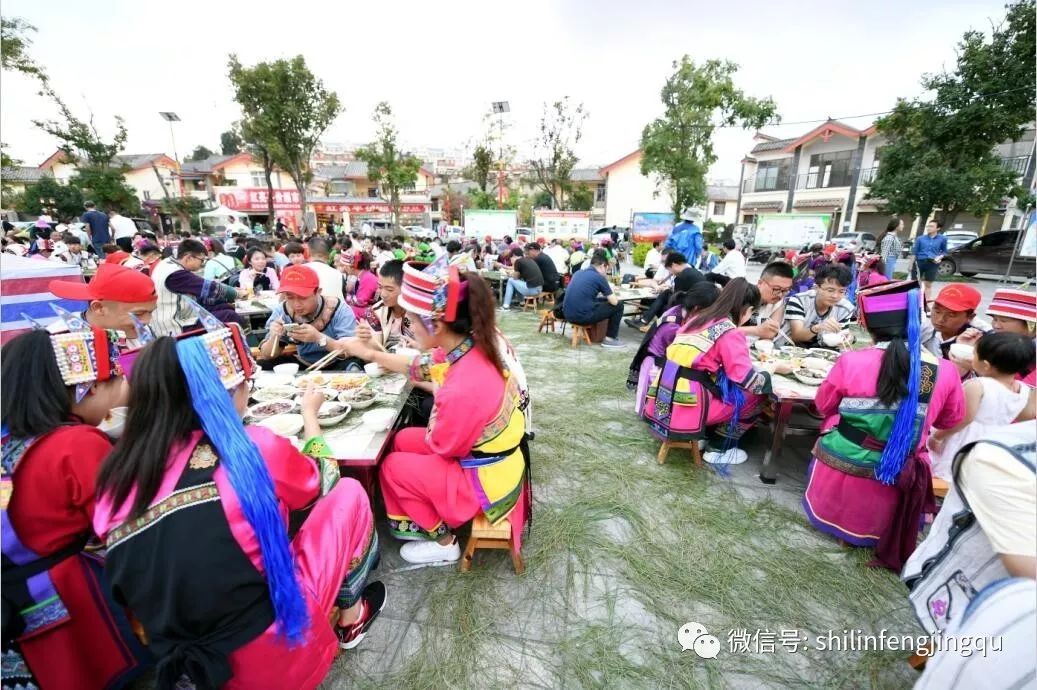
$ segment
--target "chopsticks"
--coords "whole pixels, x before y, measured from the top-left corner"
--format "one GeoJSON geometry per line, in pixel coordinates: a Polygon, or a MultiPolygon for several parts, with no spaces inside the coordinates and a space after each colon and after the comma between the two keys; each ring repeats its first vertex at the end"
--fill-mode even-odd
{"type": "Polygon", "coordinates": [[[334,360],[339,356],[339,352],[337,350],[333,350],[323,357],[305,369],[305,372],[309,372],[318,371],[329,365],[334,360]]]}

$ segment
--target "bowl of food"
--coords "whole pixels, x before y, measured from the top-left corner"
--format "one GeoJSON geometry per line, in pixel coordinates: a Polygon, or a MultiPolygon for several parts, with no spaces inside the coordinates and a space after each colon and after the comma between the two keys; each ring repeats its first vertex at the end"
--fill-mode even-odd
{"type": "Polygon", "coordinates": [[[375,378],[380,377],[383,373],[383,369],[376,363],[372,362],[368,363],[364,366],[365,373],[371,378],[375,378]]]}
{"type": "Polygon", "coordinates": [[[361,373],[343,373],[339,374],[322,374],[310,376],[302,380],[305,382],[312,382],[319,387],[325,387],[333,389],[338,392],[363,387],[370,380],[368,375],[361,373]]]}
{"type": "Polygon", "coordinates": [[[269,429],[279,436],[288,437],[297,436],[304,426],[304,421],[301,414],[278,414],[262,420],[258,424],[269,429]]]}
{"type": "Polygon", "coordinates": [[[318,422],[321,427],[331,427],[343,421],[351,410],[351,406],[333,402],[325,402],[320,407],[318,411],[318,422]]]}
{"type": "Polygon", "coordinates": [[[300,367],[300,363],[285,363],[274,366],[273,369],[274,373],[279,375],[293,377],[299,372],[300,367]]]}
{"type": "Polygon", "coordinates": [[[363,425],[371,430],[380,431],[387,429],[392,424],[396,415],[395,411],[390,409],[377,409],[366,412],[361,418],[363,425]]]}
{"type": "Polygon", "coordinates": [[[342,391],[338,396],[339,400],[350,405],[355,410],[365,409],[373,405],[376,401],[376,397],[374,392],[365,388],[342,391]]]}
{"type": "Polygon", "coordinates": [[[787,346],[780,348],[781,355],[786,358],[802,358],[808,356],[809,350],[806,348],[795,346],[787,346]]]}
{"type": "Polygon", "coordinates": [[[811,356],[802,359],[802,368],[807,370],[827,376],[828,374],[834,366],[834,364],[826,359],[811,356]]]}
{"type": "MultiPolygon", "coordinates": [[[[339,392],[331,388],[318,388],[317,390],[322,393],[326,402],[330,402],[334,401],[338,398],[339,392]]],[[[296,391],[296,399],[298,403],[302,397],[305,392],[305,389],[296,391]]]]}
{"type": "Polygon", "coordinates": [[[837,347],[847,342],[848,331],[840,331],[837,333],[821,333],[820,338],[823,345],[830,347],[837,347]]]}
{"type": "Polygon", "coordinates": [[[251,398],[257,402],[269,402],[274,400],[291,398],[299,392],[294,386],[275,385],[264,388],[258,388],[252,392],[251,398]]]}
{"type": "Polygon", "coordinates": [[[755,340],[754,346],[759,353],[764,354],[770,354],[774,349],[774,343],[772,340],[762,339],[755,340]]]}
{"type": "Polygon", "coordinates": [[[949,352],[950,356],[954,359],[969,362],[973,360],[975,349],[973,345],[958,343],[954,343],[950,345],[949,352]]]}
{"type": "Polygon", "coordinates": [[[256,420],[263,420],[267,418],[292,412],[296,406],[293,400],[286,398],[281,398],[260,403],[248,408],[248,416],[256,420]]]}
{"type": "Polygon", "coordinates": [[[826,375],[814,370],[808,369],[804,367],[793,372],[794,377],[799,381],[805,384],[813,386],[818,386],[825,380],[826,375]]]}
{"type": "Polygon", "coordinates": [[[808,350],[808,356],[812,358],[819,358],[833,363],[839,358],[839,353],[834,351],[822,348],[812,348],[808,350]]]}
{"type": "Polygon", "coordinates": [[[127,407],[124,406],[112,408],[101,422],[97,426],[100,430],[108,436],[113,439],[119,438],[123,432],[128,411],[127,407]]]}

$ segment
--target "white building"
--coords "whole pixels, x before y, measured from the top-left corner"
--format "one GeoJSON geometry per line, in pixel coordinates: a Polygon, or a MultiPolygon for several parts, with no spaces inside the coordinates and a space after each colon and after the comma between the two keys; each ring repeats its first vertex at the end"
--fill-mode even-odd
{"type": "Polygon", "coordinates": [[[736,223],[738,194],[738,184],[708,184],[707,189],[707,200],[705,216],[706,220],[725,225],[725,226],[736,223]]]}
{"type": "MultiPolygon", "coordinates": [[[[167,194],[171,197],[179,197],[181,193],[177,178],[177,165],[175,160],[163,153],[150,154],[122,154],[115,156],[111,163],[113,167],[123,167],[125,183],[134,189],[140,202],[162,200],[167,194]]],[[[67,184],[77,171],[75,163],[69,161],[65,153],[59,150],[46,159],[38,168],[52,174],[58,183],[67,184]]]]}
{"type": "Polygon", "coordinates": [[[657,175],[645,176],[640,172],[641,150],[637,150],[602,168],[598,171],[605,179],[605,197],[604,226],[631,227],[632,215],[636,212],[672,212],[672,199],[665,186],[661,184],[657,175]]]}

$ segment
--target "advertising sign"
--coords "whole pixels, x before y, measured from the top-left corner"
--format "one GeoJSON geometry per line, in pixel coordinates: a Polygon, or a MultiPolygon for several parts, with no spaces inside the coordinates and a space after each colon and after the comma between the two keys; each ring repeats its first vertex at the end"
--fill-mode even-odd
{"type": "Polygon", "coordinates": [[[588,239],[590,235],[590,213],[547,210],[535,210],[534,215],[534,231],[537,238],[543,237],[548,240],[555,239],[588,239]]]}
{"type": "Polygon", "coordinates": [[[797,248],[812,244],[825,242],[831,222],[832,214],[762,214],[757,217],[754,241],[754,248],[797,248]]]}
{"type": "Polygon", "coordinates": [[[674,226],[674,214],[665,212],[634,212],[632,216],[631,234],[633,242],[652,242],[665,240],[674,226]]]}
{"type": "MultiPolygon", "coordinates": [[[[219,204],[231,209],[244,212],[252,212],[264,214],[268,211],[268,190],[264,188],[250,188],[231,186],[215,187],[216,198],[219,204]]],[[[299,194],[297,190],[275,189],[273,192],[274,210],[297,211],[301,210],[299,194]]]]}
{"type": "Polygon", "coordinates": [[[476,237],[480,239],[488,235],[494,239],[501,239],[506,236],[514,237],[517,224],[517,212],[513,210],[492,210],[464,209],[464,228],[466,237],[476,237]]]}

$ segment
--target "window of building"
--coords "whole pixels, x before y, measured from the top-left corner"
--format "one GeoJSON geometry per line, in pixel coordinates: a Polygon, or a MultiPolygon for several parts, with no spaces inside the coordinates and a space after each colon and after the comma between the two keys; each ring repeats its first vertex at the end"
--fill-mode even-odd
{"type": "Polygon", "coordinates": [[[349,196],[352,191],[352,183],[345,180],[334,180],[329,183],[329,194],[335,196],[349,196]]]}
{"type": "Polygon", "coordinates": [[[606,184],[598,184],[596,190],[595,201],[601,203],[605,202],[606,198],[606,184]]]}
{"type": "Polygon", "coordinates": [[[784,159],[773,161],[761,161],[757,167],[754,191],[768,191],[788,189],[788,180],[790,164],[790,159],[784,159]]]}
{"type": "Polygon", "coordinates": [[[252,187],[266,187],[267,185],[264,172],[262,171],[250,171],[250,182],[252,187]]]}
{"type": "Polygon", "coordinates": [[[809,189],[845,186],[849,186],[853,155],[853,150],[816,154],[811,155],[809,168],[807,173],[805,187],[809,189]]]}
{"type": "Polygon", "coordinates": [[[142,192],[144,200],[149,200],[151,199],[151,195],[149,190],[143,190],[142,192]]]}
{"type": "Polygon", "coordinates": [[[721,216],[725,214],[726,206],[726,202],[722,201],[714,201],[713,204],[713,215],[721,216]]]}
{"type": "Polygon", "coordinates": [[[378,191],[376,187],[369,187],[367,190],[367,194],[368,198],[378,198],[378,191]]]}

